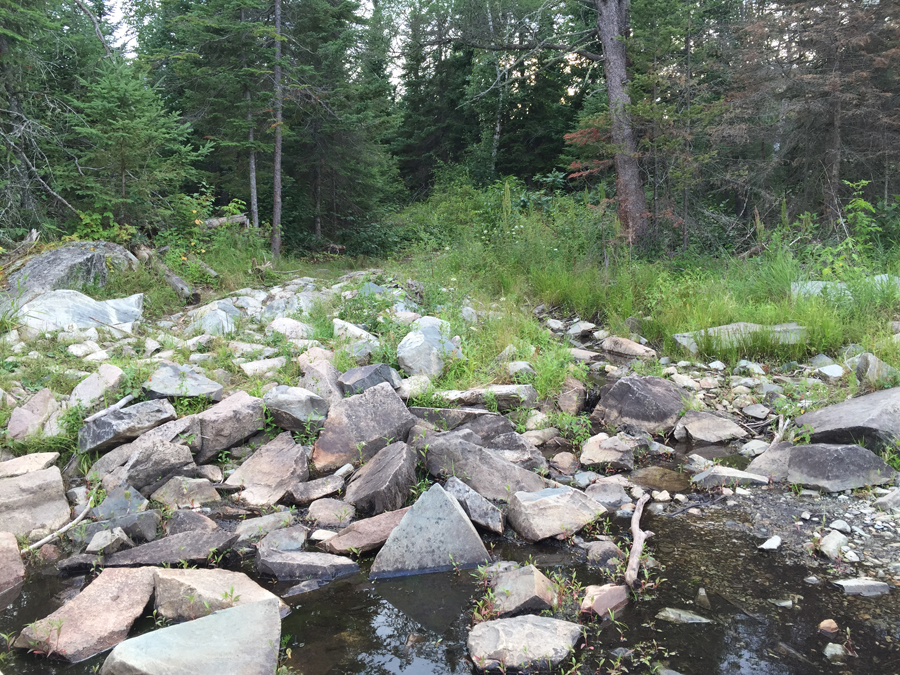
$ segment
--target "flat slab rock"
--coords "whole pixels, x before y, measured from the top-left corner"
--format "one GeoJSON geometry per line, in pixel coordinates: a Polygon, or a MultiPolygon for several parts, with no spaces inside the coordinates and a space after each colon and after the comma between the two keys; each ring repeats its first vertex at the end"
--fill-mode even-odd
{"type": "Polygon", "coordinates": [[[546,617],[528,615],[519,617],[489,621],[478,624],[470,631],[467,641],[467,648],[476,668],[481,671],[503,669],[546,669],[548,662],[553,668],[569,657],[582,635],[582,627],[578,624],[546,617]]]}
{"type": "Polygon", "coordinates": [[[15,647],[29,649],[36,645],[40,651],[73,663],[85,660],[116,645],[125,639],[134,621],[141,616],[153,593],[155,569],[149,568],[135,569],[106,569],[80,593],[53,614],[26,627],[14,643],[15,647]]]}
{"type": "Polygon", "coordinates": [[[280,580],[304,580],[308,579],[331,580],[355,574],[360,570],[358,564],[346,557],[325,553],[268,549],[260,551],[257,560],[257,568],[261,574],[274,577],[280,580]]]}
{"type": "Polygon", "coordinates": [[[284,432],[260,448],[228,477],[225,484],[245,487],[240,496],[243,501],[254,506],[274,505],[294,483],[306,481],[309,474],[307,456],[302,447],[294,442],[290,432],[284,432]]]}
{"type": "Polygon", "coordinates": [[[189,366],[180,366],[176,364],[167,363],[160,366],[148,379],[143,386],[148,398],[153,399],[172,397],[203,397],[213,401],[220,401],[222,397],[223,385],[197,373],[189,366]]]}
{"type": "Polygon", "coordinates": [[[846,595],[876,596],[890,593],[890,588],[887,583],[877,580],[869,578],[857,578],[855,579],[840,580],[833,582],[837,585],[841,587],[846,595]]]}
{"type": "Polygon", "coordinates": [[[137,438],[146,432],[167,422],[175,420],[177,416],[175,409],[167,399],[158,401],[146,401],[111,412],[82,426],[78,433],[78,450],[83,453],[87,452],[102,451],[137,438]]]}
{"type": "Polygon", "coordinates": [[[812,445],[795,446],[791,451],[788,461],[787,481],[793,484],[800,484],[808,488],[834,492],[859,488],[869,485],[879,485],[893,482],[896,472],[872,451],[857,445],[832,445],[818,444],[812,445]]]}
{"type": "Polygon", "coordinates": [[[342,530],[335,536],[323,542],[321,546],[325,551],[337,555],[349,555],[355,551],[359,553],[375,550],[381,547],[387,540],[390,534],[394,530],[411,507],[407,507],[394,511],[383,513],[373,517],[357,521],[342,530]]]}
{"type": "Polygon", "coordinates": [[[41,471],[55,464],[59,457],[59,453],[55,452],[45,452],[41,453],[35,453],[0,462],[0,479],[11,478],[19,476],[36,471],[41,471]]]}
{"type": "Polygon", "coordinates": [[[277,667],[281,633],[279,606],[277,600],[265,600],[218,611],[210,615],[180,624],[163,628],[122,642],[108,656],[100,671],[101,675],[212,675],[272,675],[277,667]]]}
{"type": "Polygon", "coordinates": [[[183,563],[196,564],[205,562],[211,554],[221,554],[230,548],[238,538],[237,533],[191,531],[173,535],[127,550],[118,552],[107,558],[104,564],[108,567],[124,567],[177,565],[183,563]]]}
{"type": "Polygon", "coordinates": [[[698,474],[691,479],[692,483],[704,487],[730,486],[737,485],[767,485],[769,481],[767,476],[763,476],[742,471],[728,467],[716,465],[698,474]]]}
{"type": "Polygon", "coordinates": [[[671,432],[676,425],[690,395],[669,380],[657,377],[626,376],[608,387],[601,390],[601,399],[591,415],[591,420],[609,426],[618,427],[628,424],[639,428],[652,434],[671,432]]]}
{"type": "Polygon", "coordinates": [[[242,573],[221,569],[156,569],[155,574],[155,609],[161,616],[173,621],[188,621],[223,609],[260,601],[273,600],[279,603],[280,612],[283,617],[289,611],[286,605],[273,594],[242,573]]]}
{"type": "Polygon", "coordinates": [[[692,410],[685,413],[676,426],[674,432],[675,439],[680,441],[689,440],[696,445],[722,444],[734,440],[745,438],[749,434],[732,420],[710,413],[692,410]]]}
{"type": "Polygon", "coordinates": [[[47,469],[27,473],[16,477],[0,479],[0,531],[10,532],[16,535],[28,535],[32,538],[39,538],[60,528],[70,520],[70,507],[65,495],[65,490],[59,467],[53,466],[47,469]]]}
{"type": "Polygon", "coordinates": [[[853,398],[800,416],[794,421],[797,428],[811,427],[810,441],[814,443],[847,444],[863,443],[867,448],[878,449],[892,446],[894,440],[900,438],[900,386],[853,398]]]}
{"type": "Polygon", "coordinates": [[[511,527],[523,538],[533,542],[562,534],[574,534],[607,510],[580,491],[569,487],[545,488],[535,493],[515,492],[509,503],[508,520],[511,527]]]}
{"type": "Polygon", "coordinates": [[[798,344],[806,340],[806,332],[805,328],[795,323],[789,323],[773,325],[763,325],[747,322],[738,322],[730,324],[701,330],[690,333],[674,334],[673,338],[691,353],[695,354],[699,352],[698,341],[702,343],[709,342],[716,348],[739,346],[749,343],[754,339],[758,340],[764,337],[775,344],[798,344]]]}

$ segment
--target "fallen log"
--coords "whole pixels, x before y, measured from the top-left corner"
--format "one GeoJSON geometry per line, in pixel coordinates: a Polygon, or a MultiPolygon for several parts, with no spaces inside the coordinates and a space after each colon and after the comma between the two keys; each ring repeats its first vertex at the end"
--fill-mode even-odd
{"type": "Polygon", "coordinates": [[[169,286],[188,304],[197,304],[200,300],[200,294],[192,289],[190,285],[159,260],[152,249],[144,245],[139,245],[133,251],[134,255],[151,269],[155,269],[161,273],[169,286]]]}
{"type": "Polygon", "coordinates": [[[207,219],[203,225],[205,229],[213,229],[228,224],[239,224],[248,227],[250,223],[247,214],[239,214],[207,219]]]}
{"type": "Polygon", "coordinates": [[[190,262],[194,263],[199,267],[210,277],[214,279],[219,277],[217,272],[211,267],[205,263],[196,256],[190,253],[189,258],[190,262]]]}
{"type": "Polygon", "coordinates": [[[625,584],[633,589],[636,583],[640,566],[640,560],[646,540],[654,534],[652,531],[644,531],[640,529],[640,521],[644,506],[650,498],[650,494],[644,494],[639,500],[631,519],[631,529],[633,540],[625,573],[625,584]]]}

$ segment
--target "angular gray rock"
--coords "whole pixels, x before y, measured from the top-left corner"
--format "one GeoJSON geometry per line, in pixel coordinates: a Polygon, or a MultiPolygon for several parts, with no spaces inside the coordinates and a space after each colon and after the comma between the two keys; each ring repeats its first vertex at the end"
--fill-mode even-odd
{"type": "Polygon", "coordinates": [[[793,444],[789,442],[780,442],[754,458],[746,468],[747,472],[769,477],[772,480],[778,482],[787,480],[788,466],[791,452],[793,448],[793,444]]]}
{"type": "Polygon", "coordinates": [[[318,499],[335,494],[344,488],[345,482],[343,478],[339,476],[333,475],[307,482],[298,482],[293,484],[287,489],[285,497],[287,501],[300,506],[305,506],[318,499]]]}
{"type": "Polygon", "coordinates": [[[167,399],[158,401],[146,401],[111,412],[82,426],[78,433],[78,450],[83,453],[101,451],[135,439],[150,430],[165,423],[176,419],[177,415],[175,409],[167,399]]]}
{"type": "Polygon", "coordinates": [[[100,670],[100,675],[211,675],[273,675],[278,665],[278,654],[281,636],[281,624],[278,601],[271,599],[221,610],[210,615],[188,622],[167,627],[126,640],[113,649],[100,670]]]}
{"type": "Polygon", "coordinates": [[[186,473],[195,466],[189,447],[160,440],[151,440],[144,442],[143,438],[131,444],[123,445],[102,457],[94,464],[88,475],[98,475],[107,491],[124,484],[132,485],[147,497],[173,476],[186,473]]]}
{"type": "Polygon", "coordinates": [[[7,436],[16,440],[22,440],[40,431],[53,414],[59,410],[59,405],[56,401],[51,390],[46,388],[36,393],[23,405],[13,409],[7,425],[7,436]]]}
{"type": "Polygon", "coordinates": [[[122,384],[124,377],[124,371],[118,367],[110,364],[102,363],[96,373],[91,374],[84,379],[75,387],[70,395],[70,406],[82,406],[85,410],[89,411],[105,403],[109,405],[114,404],[114,400],[106,401],[107,397],[111,397],[122,384]]]}
{"type": "Polygon", "coordinates": [[[404,337],[397,347],[397,357],[400,367],[409,375],[425,375],[435,379],[443,373],[446,362],[450,360],[464,358],[461,349],[449,340],[450,323],[433,317],[427,316],[412,322],[413,330],[404,337]]]}
{"type": "Polygon", "coordinates": [[[900,380],[900,371],[899,371],[880,360],[875,355],[865,351],[856,358],[855,372],[857,380],[862,386],[870,388],[882,388],[886,385],[896,385],[900,380]]]}
{"type": "MultiPolygon", "coordinates": [[[[457,431],[469,430],[478,436],[481,440],[477,443],[486,447],[494,447],[492,442],[496,439],[515,432],[515,427],[509,419],[502,415],[494,413],[485,413],[463,423],[452,427],[448,425],[447,429],[452,428],[457,431]]],[[[438,423],[439,427],[443,426],[438,423]]]]}
{"type": "Polygon", "coordinates": [[[723,486],[764,485],[768,485],[768,477],[743,471],[720,465],[716,465],[692,477],[691,482],[696,485],[704,488],[723,486]]]}
{"type": "Polygon", "coordinates": [[[661,433],[668,433],[674,429],[689,395],[669,380],[657,377],[628,376],[618,380],[608,388],[604,387],[601,391],[601,399],[591,415],[591,421],[616,428],[628,424],[639,428],[652,434],[661,433]]]}
{"type": "Polygon", "coordinates": [[[225,335],[234,331],[234,321],[241,316],[241,311],[234,305],[230,299],[222,299],[210,303],[192,311],[189,315],[193,318],[193,322],[188,326],[186,333],[191,334],[200,333],[208,335],[225,335]]]}
{"type": "Polygon", "coordinates": [[[282,552],[294,552],[303,551],[309,534],[308,528],[302,525],[294,525],[290,527],[276,529],[266,534],[257,544],[257,559],[270,553],[281,551],[282,552]]]}
{"type": "Polygon", "coordinates": [[[370,578],[378,578],[443,571],[458,567],[464,568],[473,567],[489,560],[489,556],[478,534],[465,512],[454,497],[445,492],[438,483],[420,496],[388,538],[372,564],[370,578]]]}
{"type": "Polygon", "coordinates": [[[386,382],[395,389],[400,385],[401,379],[398,373],[388,365],[382,363],[352,368],[341,375],[338,379],[338,383],[344,396],[348,396],[358,394],[376,385],[386,382]]]}
{"type": "Polygon", "coordinates": [[[90,514],[93,518],[100,520],[107,520],[145,511],[149,503],[136,489],[128,485],[121,485],[110,491],[99,505],[93,508],[90,514]]]}
{"type": "Polygon", "coordinates": [[[236,534],[224,532],[212,532],[190,531],[181,534],[171,535],[126,551],[121,551],[107,558],[104,564],[108,567],[131,567],[194,564],[204,563],[211,555],[221,554],[229,549],[238,538],[236,534]]]}
{"type": "Polygon", "coordinates": [[[543,472],[548,469],[548,463],[539,450],[529,441],[514,431],[509,433],[499,435],[483,444],[505,459],[526,469],[536,471],[543,472]]]}
{"type": "Polygon", "coordinates": [[[269,549],[264,551],[260,551],[257,558],[257,567],[261,575],[276,577],[279,581],[286,580],[304,580],[308,579],[331,580],[355,574],[359,571],[359,565],[349,558],[326,553],[274,550],[269,549]]]}
{"type": "Polygon", "coordinates": [[[280,428],[290,431],[304,430],[312,424],[321,423],[328,413],[329,403],[315,393],[300,387],[290,387],[286,385],[279,385],[268,391],[262,398],[267,410],[271,413],[273,420],[280,428]]]}
{"type": "Polygon", "coordinates": [[[592,500],[581,491],[568,487],[544,488],[538,492],[516,492],[509,501],[509,510],[507,516],[509,524],[522,538],[533,542],[562,534],[570,535],[575,533],[607,511],[602,505],[592,500]]]}
{"type": "Polygon", "coordinates": [[[43,470],[27,473],[16,477],[0,479],[0,531],[26,536],[32,539],[38,539],[60,528],[70,521],[70,509],[59,468],[54,466],[43,470]]]}
{"type": "Polygon", "coordinates": [[[606,434],[599,434],[590,438],[583,444],[579,460],[582,467],[599,467],[629,471],[634,470],[634,446],[624,441],[617,436],[608,438],[606,434]]]}
{"type": "Polygon", "coordinates": [[[788,345],[799,344],[806,340],[806,329],[795,323],[789,323],[774,325],[763,325],[746,322],[738,322],[690,333],[676,334],[672,337],[694,355],[699,352],[698,341],[702,344],[707,342],[711,344],[714,349],[718,349],[749,344],[752,339],[759,339],[763,336],[772,343],[788,345]]]}
{"type": "Polygon", "coordinates": [[[20,586],[25,577],[25,568],[20,553],[17,540],[14,534],[9,532],[0,532],[0,607],[5,607],[4,594],[20,586]]]}
{"type": "Polygon", "coordinates": [[[380,450],[395,441],[405,441],[407,432],[415,422],[415,418],[407,409],[403,402],[388,383],[382,383],[359,394],[340,401],[332,406],[322,431],[313,449],[312,459],[318,472],[332,471],[350,462],[365,462],[380,450]]]}
{"type": "Polygon", "coordinates": [[[202,397],[214,401],[220,401],[222,397],[223,385],[195,372],[191,366],[182,366],[172,363],[164,363],[148,379],[142,387],[149,399],[155,399],[171,397],[202,397]]]}
{"type": "Polygon", "coordinates": [[[392,444],[382,449],[350,478],[343,500],[354,505],[359,513],[375,515],[388,511],[393,511],[403,506],[415,481],[416,452],[403,441],[392,444]]]}
{"type": "Polygon", "coordinates": [[[156,569],[155,574],[154,606],[159,615],[171,621],[189,621],[227,608],[263,601],[275,601],[284,615],[288,608],[273,594],[262,587],[243,573],[219,569],[156,569]]]}
{"type": "Polygon", "coordinates": [[[797,428],[811,427],[810,442],[815,443],[852,444],[860,442],[869,448],[880,450],[887,447],[891,447],[896,439],[900,438],[900,388],[891,388],[854,398],[801,415],[794,420],[797,428]]]}
{"type": "Polygon", "coordinates": [[[329,498],[317,500],[310,504],[307,516],[307,519],[313,522],[320,528],[342,528],[351,522],[355,516],[355,510],[354,506],[343,501],[329,498]]]}
{"type": "Polygon", "coordinates": [[[176,476],[167,481],[152,493],[151,499],[173,510],[184,508],[196,508],[208,504],[216,503],[220,500],[220,496],[209,480],[202,478],[189,478],[182,476],[176,476]]]}
{"type": "Polygon", "coordinates": [[[301,367],[303,375],[298,382],[298,386],[314,393],[327,402],[329,406],[333,406],[343,400],[343,392],[338,381],[341,374],[328,360],[318,360],[301,367]]]}
{"type": "Polygon", "coordinates": [[[320,546],[327,552],[338,555],[349,555],[355,551],[357,554],[378,549],[385,543],[390,534],[397,526],[410,507],[384,513],[373,517],[357,521],[340,531],[337,535],[326,540],[320,546]]]}
{"type": "Polygon", "coordinates": [[[900,487],[887,494],[880,497],[873,502],[872,506],[889,512],[897,512],[900,508],[900,487]]]}
{"type": "Polygon", "coordinates": [[[294,483],[306,481],[309,475],[307,454],[300,445],[295,444],[290,432],[284,432],[257,450],[224,482],[228,485],[243,486],[244,490],[240,494],[242,501],[255,506],[270,506],[276,503],[294,483]]]}
{"type": "Polygon", "coordinates": [[[44,452],[42,453],[34,453],[14,458],[6,461],[0,462],[0,479],[16,477],[35,471],[39,471],[54,465],[59,458],[59,453],[55,452],[44,452]]]}
{"type": "Polygon", "coordinates": [[[229,448],[248,438],[263,428],[265,423],[263,400],[252,396],[242,390],[238,390],[222,401],[197,415],[200,423],[202,446],[195,458],[198,464],[211,460],[222,450],[229,448]]]}
{"type": "Polygon", "coordinates": [[[176,510],[167,521],[165,525],[166,534],[170,536],[192,531],[206,531],[208,532],[220,529],[218,525],[211,519],[199,513],[189,510],[176,510]]]}
{"type": "Polygon", "coordinates": [[[441,390],[434,393],[456,405],[467,406],[485,405],[490,401],[496,404],[498,412],[506,412],[518,408],[533,408],[537,403],[537,392],[531,384],[518,384],[516,385],[490,385],[486,387],[462,391],[456,390],[441,390]]]}
{"type": "Polygon", "coordinates": [[[536,474],[510,462],[488,449],[464,440],[457,431],[428,436],[424,444],[428,445],[426,456],[426,468],[432,476],[443,478],[455,476],[471,488],[487,499],[497,501],[507,501],[512,493],[519,491],[532,492],[543,489],[550,483],[536,474]]]}
{"type": "Polygon", "coordinates": [[[83,328],[113,326],[120,324],[131,323],[140,319],[142,314],[143,294],[136,294],[125,298],[97,301],[77,291],[71,290],[56,290],[40,294],[19,307],[16,317],[18,323],[35,329],[42,332],[65,329],[70,327],[83,328]]]}
{"type": "MultiPolygon", "coordinates": [[[[155,540],[157,536],[157,530],[161,522],[160,512],[156,510],[149,510],[130,514],[109,519],[92,522],[84,522],[66,533],[67,537],[75,543],[85,543],[90,541],[96,533],[106,530],[121,529],[132,541],[147,542],[155,540]]],[[[181,513],[194,513],[192,512],[176,512],[173,517],[181,513]]]]}
{"type": "Polygon", "coordinates": [[[44,653],[73,663],[85,660],[116,645],[125,639],[133,623],[143,612],[153,592],[154,569],[149,568],[130,570],[106,569],[80,593],[52,614],[26,627],[15,641],[14,646],[27,649],[35,648],[44,653]]]}
{"type": "Polygon", "coordinates": [[[562,390],[557,398],[557,405],[562,412],[572,415],[576,415],[580,413],[584,407],[587,391],[585,385],[578,379],[570,375],[565,378],[562,390]]]}
{"type": "Polygon", "coordinates": [[[516,569],[503,572],[498,575],[494,584],[494,592],[495,598],[494,609],[501,618],[525,613],[537,613],[556,607],[558,600],[557,593],[551,581],[533,565],[529,565],[516,569]]]}
{"type": "Polygon", "coordinates": [[[597,481],[586,488],[585,494],[608,510],[615,511],[619,509],[622,505],[632,503],[630,496],[625,491],[624,487],[619,483],[607,481],[597,481]]]}
{"type": "Polygon", "coordinates": [[[315,330],[309,325],[293,319],[282,317],[274,319],[266,328],[266,333],[269,334],[273,332],[279,333],[290,339],[306,339],[311,337],[315,330]]]}
{"type": "Polygon", "coordinates": [[[877,580],[865,577],[835,581],[834,583],[842,588],[846,595],[876,596],[887,594],[891,591],[888,584],[882,581],[877,580]]]}
{"type": "Polygon", "coordinates": [[[90,540],[85,550],[86,553],[107,554],[113,553],[124,548],[132,548],[134,543],[121,528],[116,527],[111,530],[103,530],[96,533],[90,540]]]}
{"type": "Polygon", "coordinates": [[[503,669],[528,670],[542,670],[557,666],[569,657],[582,635],[582,628],[579,624],[546,617],[526,615],[519,617],[493,620],[478,624],[470,631],[467,641],[467,647],[475,667],[480,671],[503,669]]]}
{"type": "Polygon", "coordinates": [[[692,441],[695,445],[724,444],[734,440],[746,438],[748,434],[745,430],[729,419],[712,413],[690,410],[679,420],[675,427],[674,434],[677,441],[692,441]]]}
{"type": "Polygon", "coordinates": [[[454,496],[473,523],[501,535],[505,527],[505,516],[502,511],[456,477],[451,475],[444,484],[445,491],[454,496]]]}
{"type": "Polygon", "coordinates": [[[869,450],[857,445],[834,445],[817,444],[811,445],[795,446],[791,451],[788,463],[788,483],[800,484],[808,488],[834,492],[863,487],[869,485],[880,485],[892,482],[896,472],[879,457],[869,450]]]}

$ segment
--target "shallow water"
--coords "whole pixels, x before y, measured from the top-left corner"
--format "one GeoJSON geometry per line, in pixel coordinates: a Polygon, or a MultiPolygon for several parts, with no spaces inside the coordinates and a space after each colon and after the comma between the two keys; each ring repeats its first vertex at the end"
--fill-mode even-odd
{"type": "MultiPolygon", "coordinates": [[[[600,661],[610,658],[610,650],[650,643],[638,651],[652,662],[660,661],[685,675],[725,674],[892,673],[900,671],[900,604],[895,596],[875,598],[846,597],[839,589],[824,583],[813,587],[802,580],[811,573],[823,577],[826,570],[790,562],[784,553],[757,551],[758,540],[724,520],[699,527],[681,517],[646,518],[642,526],[657,533],[648,542],[649,553],[665,567],[654,574],[663,580],[651,596],[632,603],[615,616],[622,625],[622,637],[613,625],[588,621],[582,673],[606,672],[600,661]],[[830,666],[820,654],[829,641],[844,642],[846,634],[830,639],[816,632],[819,621],[833,618],[843,630],[848,629],[858,655],[842,666],[830,666]],[[668,606],[694,611],[714,620],[712,624],[680,626],[654,619],[659,610],[668,606]],[[713,610],[701,610],[692,602],[700,585],[706,588],[713,610]],[[795,599],[795,609],[777,608],[769,600],[795,599]]],[[[282,623],[290,653],[287,663],[305,675],[364,673],[415,675],[472,673],[465,646],[473,602],[483,593],[471,570],[454,573],[423,575],[371,583],[364,573],[288,599],[293,611],[282,623]]],[[[603,573],[584,564],[563,541],[530,546],[501,538],[489,539],[494,555],[506,560],[532,561],[547,575],[573,576],[583,585],[606,582],[603,573]]],[[[57,577],[34,575],[14,603],[0,612],[0,633],[18,629],[57,608],[51,598],[68,586],[57,577]]],[[[18,653],[0,667],[7,674],[87,674],[105,655],[72,666],[18,653]]],[[[557,617],[572,620],[576,593],[571,593],[557,617]]],[[[625,662],[631,673],[650,672],[647,667],[625,662]]],[[[153,628],[149,618],[135,628],[139,633],[153,628]]],[[[290,587],[262,582],[277,593],[290,587]]]]}

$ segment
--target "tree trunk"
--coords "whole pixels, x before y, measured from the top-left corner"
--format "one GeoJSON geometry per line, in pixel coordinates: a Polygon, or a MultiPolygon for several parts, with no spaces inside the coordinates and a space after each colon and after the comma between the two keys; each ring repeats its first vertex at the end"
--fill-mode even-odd
{"type": "Polygon", "coordinates": [[[618,201],[617,213],[626,241],[631,244],[642,241],[646,235],[646,201],[637,158],[637,151],[628,108],[631,102],[627,92],[627,58],[623,39],[627,30],[629,5],[629,0],[594,0],[597,11],[597,26],[603,48],[606,85],[611,115],[611,131],[615,152],[614,158],[618,201]]]}
{"type": "Polygon", "coordinates": [[[840,216],[840,173],[841,151],[841,102],[840,95],[836,92],[833,97],[832,110],[832,125],[826,157],[826,171],[824,191],[826,213],[830,225],[835,228],[840,216]]]}
{"type": "MultiPolygon", "coordinates": [[[[685,151],[687,160],[685,161],[690,162],[691,92],[691,45],[690,14],[688,20],[689,22],[686,37],[686,122],[685,151]]],[[[689,205],[689,187],[688,178],[689,174],[686,170],[684,174],[683,197],[683,213],[682,217],[683,239],[682,245],[683,251],[687,251],[689,243],[689,231],[688,227],[689,205]]]]}
{"type": "Polygon", "coordinates": [[[320,156],[314,169],[314,179],[313,184],[314,196],[314,232],[316,239],[321,239],[322,235],[321,200],[321,190],[322,176],[324,161],[320,156]]]}
{"type": "Polygon", "coordinates": [[[254,228],[259,228],[259,215],[257,181],[257,173],[255,144],[255,135],[253,125],[253,115],[250,108],[251,94],[248,87],[245,94],[248,105],[246,116],[249,129],[248,134],[248,141],[250,148],[248,155],[249,163],[250,203],[251,222],[254,228]]]}
{"type": "Polygon", "coordinates": [[[273,181],[274,185],[273,200],[273,215],[271,239],[271,250],[273,257],[279,257],[281,246],[282,178],[282,133],[283,111],[283,90],[281,68],[282,49],[281,44],[281,0],[275,0],[275,59],[274,72],[275,94],[275,131],[273,181]]]}

